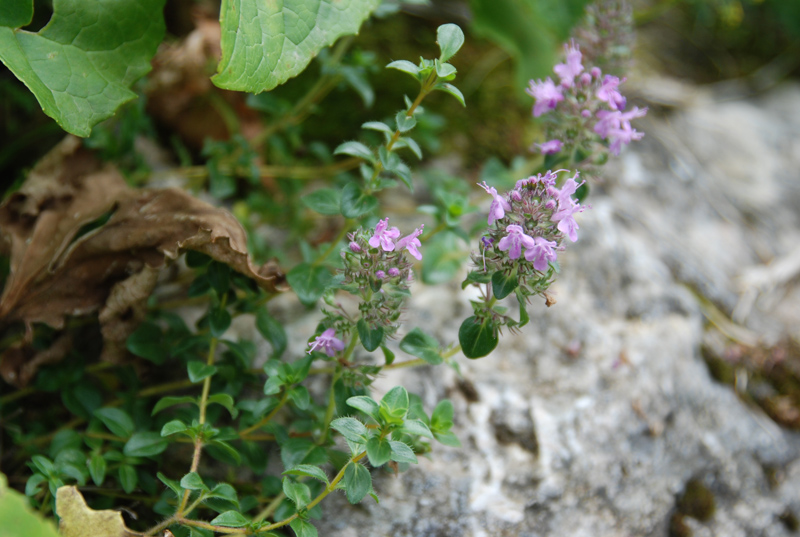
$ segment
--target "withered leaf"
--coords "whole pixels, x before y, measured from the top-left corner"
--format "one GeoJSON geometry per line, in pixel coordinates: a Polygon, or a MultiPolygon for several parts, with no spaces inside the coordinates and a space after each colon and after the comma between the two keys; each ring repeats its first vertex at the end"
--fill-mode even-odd
{"type": "Polygon", "coordinates": [[[77,488],[73,486],[62,486],[57,489],[56,498],[56,512],[60,518],[59,531],[62,537],[130,537],[140,534],[130,531],[125,525],[121,513],[113,510],[94,510],[90,508],[77,488]]]}
{"type": "Polygon", "coordinates": [[[177,189],[130,189],[114,167],[102,164],[73,137],[68,137],[36,166],[25,183],[0,208],[0,228],[11,244],[10,272],[0,303],[0,323],[9,321],[40,322],[62,329],[66,316],[79,315],[99,310],[105,342],[104,357],[111,359],[144,316],[144,304],[156,284],[158,270],[187,250],[202,252],[252,278],[263,288],[276,292],[284,287],[284,278],[276,263],[270,262],[259,268],[253,265],[246,248],[246,233],[233,215],[177,189]],[[109,213],[107,222],[87,232],[84,226],[109,213]]]}

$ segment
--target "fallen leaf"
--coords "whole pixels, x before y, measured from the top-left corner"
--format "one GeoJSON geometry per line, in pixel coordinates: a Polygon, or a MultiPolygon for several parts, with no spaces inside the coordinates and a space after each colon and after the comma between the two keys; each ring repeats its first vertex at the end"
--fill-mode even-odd
{"type": "Polygon", "coordinates": [[[138,534],[125,527],[121,512],[113,510],[93,510],[86,504],[85,500],[76,487],[72,486],[65,486],[57,488],[56,499],[56,512],[60,518],[59,531],[62,537],[131,537],[138,534]]]}
{"type": "Polygon", "coordinates": [[[11,244],[10,273],[0,301],[0,323],[14,321],[41,322],[61,330],[67,316],[82,315],[99,310],[105,344],[102,358],[112,359],[120,355],[127,337],[143,319],[146,301],[156,284],[159,270],[188,250],[202,252],[255,280],[261,287],[269,291],[284,290],[284,276],[274,261],[259,267],[254,266],[248,254],[246,233],[233,215],[177,189],[130,189],[113,166],[103,165],[73,137],[68,137],[36,166],[25,183],[0,208],[0,228],[11,244]],[[86,231],[85,224],[96,224],[96,228],[86,231]],[[105,224],[96,220],[107,215],[105,224]]]}
{"type": "Polygon", "coordinates": [[[59,537],[55,526],[50,520],[46,520],[38,513],[31,509],[28,498],[16,491],[8,488],[6,476],[0,473],[0,525],[3,537],[59,537]]]}

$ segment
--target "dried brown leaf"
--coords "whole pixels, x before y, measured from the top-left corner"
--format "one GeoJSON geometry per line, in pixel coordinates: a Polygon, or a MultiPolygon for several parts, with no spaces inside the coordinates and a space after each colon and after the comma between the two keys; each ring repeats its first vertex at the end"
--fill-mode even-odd
{"type": "Polygon", "coordinates": [[[62,537],[131,537],[139,534],[130,530],[125,525],[121,513],[114,510],[93,510],[86,504],[85,500],[76,487],[72,486],[64,486],[58,488],[56,495],[56,512],[60,518],[59,531],[62,537]]]}
{"type": "Polygon", "coordinates": [[[70,137],[60,144],[37,165],[22,188],[0,207],[0,221],[3,233],[11,243],[10,274],[0,302],[0,321],[42,322],[61,329],[66,316],[80,315],[99,310],[105,343],[104,358],[112,358],[119,354],[127,337],[143,319],[145,303],[156,283],[158,271],[187,249],[202,252],[255,280],[261,287],[273,292],[285,287],[283,275],[274,261],[255,268],[247,252],[245,232],[233,215],[176,189],[154,190],[135,190],[129,188],[116,170],[100,164],[91,153],[81,148],[78,140],[70,137]],[[79,236],[80,227],[110,213],[104,224],[79,236]]]}

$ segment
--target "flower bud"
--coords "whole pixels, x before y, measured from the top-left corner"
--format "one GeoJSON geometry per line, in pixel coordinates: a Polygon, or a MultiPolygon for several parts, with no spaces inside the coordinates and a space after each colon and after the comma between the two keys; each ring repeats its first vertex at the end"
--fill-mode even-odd
{"type": "Polygon", "coordinates": [[[399,269],[395,267],[391,267],[388,271],[389,276],[394,277],[396,277],[400,275],[400,273],[399,269]]]}
{"type": "Polygon", "coordinates": [[[349,248],[352,252],[356,253],[360,253],[362,250],[360,246],[354,241],[350,241],[349,248]]]}

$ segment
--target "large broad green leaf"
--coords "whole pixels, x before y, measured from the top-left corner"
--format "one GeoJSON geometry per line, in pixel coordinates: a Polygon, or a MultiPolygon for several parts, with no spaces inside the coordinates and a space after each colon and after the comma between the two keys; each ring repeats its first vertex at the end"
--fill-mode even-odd
{"type": "Polygon", "coordinates": [[[9,537],[25,537],[29,536],[46,537],[58,537],[58,533],[52,521],[44,519],[41,514],[34,511],[30,506],[28,498],[7,486],[7,481],[4,475],[0,473],[0,526],[3,530],[3,535],[9,537]]]}
{"type": "Polygon", "coordinates": [[[472,28],[477,34],[490,39],[499,45],[514,58],[516,65],[517,85],[520,92],[527,86],[530,79],[553,76],[552,67],[557,61],[561,46],[568,38],[571,29],[581,18],[588,0],[470,0],[473,17],[472,28]]]}
{"type": "Polygon", "coordinates": [[[223,0],[221,10],[222,35],[221,39],[222,57],[212,81],[220,88],[258,93],[269,90],[299,74],[322,48],[330,45],[340,36],[357,33],[362,22],[380,4],[380,0],[223,0]]]}
{"type": "MultiPolygon", "coordinates": [[[[20,30],[15,24],[24,25],[21,16],[0,17],[5,24],[0,27],[0,59],[33,93],[46,114],[53,118],[63,129],[80,136],[89,136],[93,125],[111,116],[120,105],[135,98],[136,94],[129,89],[134,82],[150,70],[150,61],[164,35],[163,0],[53,0],[53,17],[42,30],[36,33],[20,30]]],[[[19,4],[32,5],[33,1],[29,0],[19,4]]]]}

